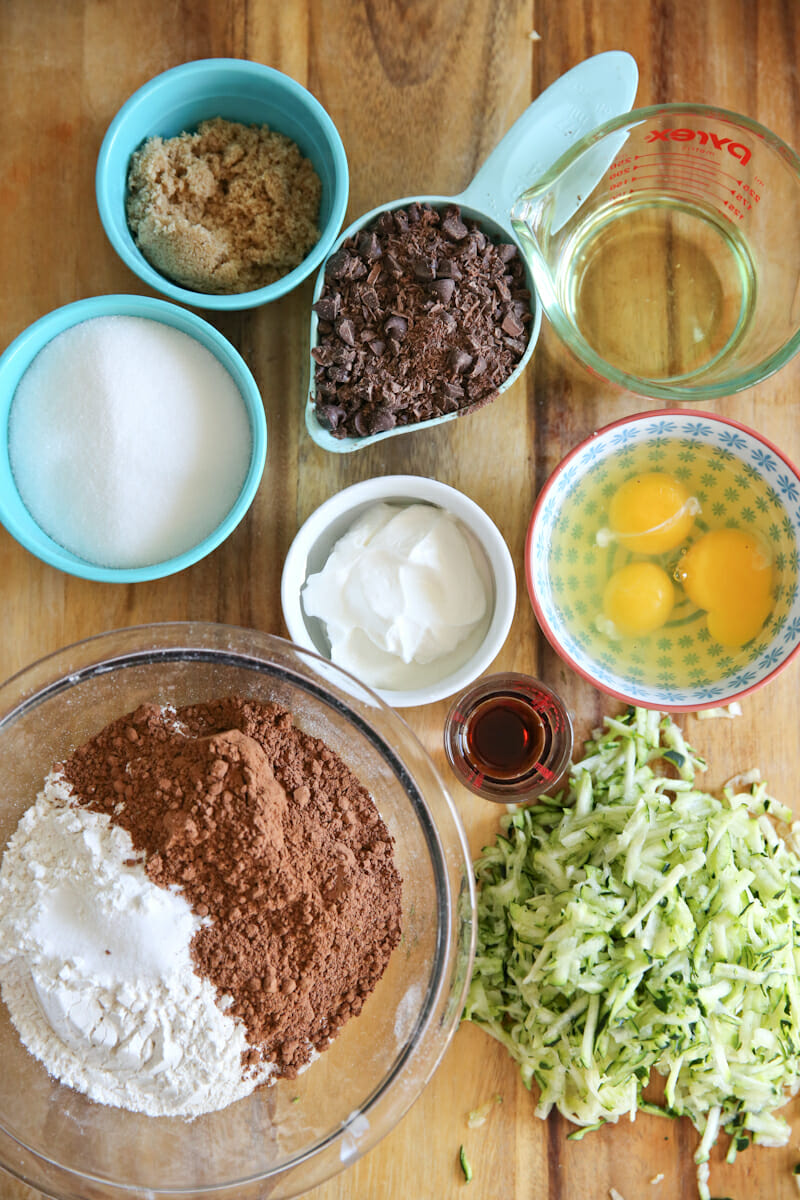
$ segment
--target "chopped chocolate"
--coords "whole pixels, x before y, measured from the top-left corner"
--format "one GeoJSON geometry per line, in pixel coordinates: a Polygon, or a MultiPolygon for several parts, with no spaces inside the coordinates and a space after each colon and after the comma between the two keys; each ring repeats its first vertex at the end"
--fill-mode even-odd
{"type": "Polygon", "coordinates": [[[328,261],[322,294],[316,304],[318,344],[314,349],[317,418],[335,437],[360,437],[454,412],[465,413],[490,402],[526,351],[531,314],[524,267],[513,243],[494,244],[473,220],[465,220],[455,204],[438,210],[414,202],[407,207],[381,213],[370,226],[344,242],[328,261]]]}
{"type": "Polygon", "coordinates": [[[444,258],[439,260],[438,271],[438,278],[441,279],[449,278],[455,280],[459,280],[464,277],[456,264],[452,259],[444,258]]]}
{"type": "Polygon", "coordinates": [[[371,263],[382,256],[382,251],[379,240],[375,233],[364,230],[358,234],[357,245],[359,255],[371,263]]]}
{"type": "Polygon", "coordinates": [[[456,374],[460,374],[468,368],[472,363],[473,359],[470,354],[460,349],[456,348],[451,351],[448,357],[448,365],[451,371],[456,374]]]}
{"type": "Polygon", "coordinates": [[[459,241],[464,239],[469,234],[469,229],[460,218],[460,213],[457,211],[448,215],[442,223],[442,230],[447,236],[459,241]]]}
{"type": "Polygon", "coordinates": [[[394,313],[386,321],[384,325],[385,332],[389,335],[399,339],[405,336],[408,328],[408,321],[403,317],[394,313]]]}
{"type": "Polygon", "coordinates": [[[451,278],[439,278],[431,283],[431,290],[436,296],[439,302],[445,305],[449,303],[453,296],[455,289],[455,281],[451,278]]]}
{"type": "Polygon", "coordinates": [[[521,336],[524,332],[524,327],[510,310],[503,319],[501,327],[510,337],[516,338],[521,336]]]}
{"type": "Polygon", "coordinates": [[[385,264],[387,269],[394,278],[399,278],[403,273],[403,268],[393,254],[386,254],[385,264]]]}
{"type": "Polygon", "coordinates": [[[418,258],[413,265],[413,272],[416,278],[423,281],[429,281],[435,279],[436,259],[428,260],[424,258],[418,258]]]}
{"type": "MultiPolygon", "coordinates": [[[[336,322],[335,326],[336,332],[342,341],[351,347],[355,346],[355,327],[353,321],[345,317],[336,322]]],[[[508,333],[513,334],[515,329],[507,329],[508,333]]],[[[507,328],[504,321],[504,328],[507,328]]],[[[519,332],[523,332],[520,327],[519,332]]]]}
{"type": "Polygon", "coordinates": [[[333,322],[337,316],[339,311],[340,297],[336,294],[323,296],[313,305],[313,309],[317,315],[320,321],[333,322]]]}

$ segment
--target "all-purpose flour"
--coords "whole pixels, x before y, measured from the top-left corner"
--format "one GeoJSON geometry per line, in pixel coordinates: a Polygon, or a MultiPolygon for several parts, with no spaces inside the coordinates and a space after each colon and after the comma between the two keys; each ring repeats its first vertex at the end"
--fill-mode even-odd
{"type": "Polygon", "coordinates": [[[248,1048],[243,1022],[227,1015],[216,1001],[216,988],[194,971],[189,942],[203,923],[176,889],[159,888],[149,880],[125,830],[112,824],[108,816],[71,804],[68,784],[52,772],[33,806],[26,811],[8,845],[0,868],[0,980],[2,995],[24,1045],[57,1078],[99,1102],[154,1115],[194,1115],[222,1108],[249,1093],[272,1073],[273,1064],[263,1064],[243,1080],[242,1055],[248,1048]]]}

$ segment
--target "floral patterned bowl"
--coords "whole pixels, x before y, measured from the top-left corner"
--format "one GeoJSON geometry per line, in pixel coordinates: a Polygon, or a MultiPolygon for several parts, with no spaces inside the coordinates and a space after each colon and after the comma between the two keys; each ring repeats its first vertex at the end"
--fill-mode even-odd
{"type": "MultiPolygon", "coordinates": [[[[525,559],[527,585],[537,619],[552,646],[570,666],[604,692],[631,703],[668,711],[690,711],[727,704],[763,685],[790,661],[800,647],[800,476],[796,467],[757,432],[718,415],[682,409],[641,413],[605,427],[577,446],[556,468],[537,499],[528,531],[525,559]],[[630,562],[653,560],[675,580],[679,556],[708,531],[733,527],[755,536],[772,561],[771,609],[758,633],[742,646],[723,645],[710,634],[707,612],[693,604],[678,582],[675,586],[675,603],[665,624],[648,634],[620,636],[603,616],[603,591],[609,576],[630,562]],[[658,555],[637,552],[599,532],[608,526],[610,499],[625,480],[650,471],[666,474],[696,500],[700,510],[682,544],[658,555]]],[[[729,586],[725,572],[716,579],[729,586]]]]}

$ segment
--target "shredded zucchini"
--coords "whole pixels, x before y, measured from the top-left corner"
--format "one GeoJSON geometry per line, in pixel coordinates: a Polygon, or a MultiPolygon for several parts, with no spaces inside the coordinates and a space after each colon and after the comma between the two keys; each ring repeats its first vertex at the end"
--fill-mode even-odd
{"type": "Polygon", "coordinates": [[[796,823],[783,841],[767,814],[788,825],[792,813],[769,797],[762,781],[738,792],[728,785],[718,798],[697,788],[694,777],[705,765],[670,718],[653,711],[630,709],[622,718],[607,718],[572,768],[567,791],[502,817],[500,834],[475,864],[478,893],[478,945],[465,1016],[501,1041],[519,1065],[526,1086],[538,1085],[537,1115],[544,1118],[554,1106],[579,1127],[593,1127],[642,1110],[690,1118],[702,1137],[696,1155],[699,1196],[708,1200],[708,1154],[721,1129],[732,1136],[728,1162],[749,1143],[785,1145],[790,1127],[777,1111],[800,1087],[800,828],[796,823]],[[664,1107],[642,1101],[652,1069],[666,1078],[664,1107]]]}
{"type": "Polygon", "coordinates": [[[740,702],[734,701],[726,706],[707,709],[698,711],[694,714],[698,719],[702,720],[724,718],[731,719],[742,715],[742,708],[740,702]]]}
{"type": "Polygon", "coordinates": [[[491,1111],[495,1105],[503,1103],[501,1094],[495,1094],[492,1098],[479,1107],[470,1111],[467,1115],[467,1124],[469,1128],[476,1128],[482,1126],[486,1121],[491,1111]]]}

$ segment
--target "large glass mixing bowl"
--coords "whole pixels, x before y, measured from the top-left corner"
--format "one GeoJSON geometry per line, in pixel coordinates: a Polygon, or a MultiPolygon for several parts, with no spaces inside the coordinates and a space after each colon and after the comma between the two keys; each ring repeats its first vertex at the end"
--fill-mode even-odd
{"type": "Polygon", "coordinates": [[[148,1117],[101,1105],[54,1081],[21,1044],[4,1005],[0,1006],[0,1167],[58,1200],[155,1200],[214,1196],[214,1200],[278,1200],[299,1195],[355,1161],[396,1124],[425,1087],[459,1022],[474,952],[474,895],[468,850],[458,815],[433,764],[405,722],[361,684],[326,661],[279,638],[249,630],[213,624],[168,623],[119,630],[73,645],[28,667],[0,687],[0,850],[4,847],[51,766],[113,719],[146,702],[180,705],[236,694],[286,706],[300,729],[324,740],[351,768],[371,794],[395,842],[396,863],[403,879],[403,938],[376,990],[318,1061],[296,1080],[281,1081],[223,1110],[191,1120],[148,1117]]]}

